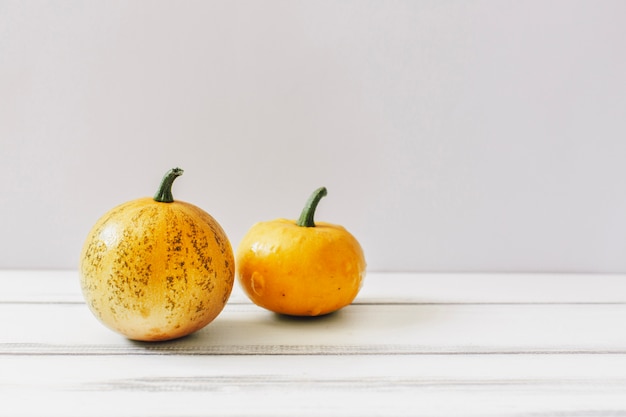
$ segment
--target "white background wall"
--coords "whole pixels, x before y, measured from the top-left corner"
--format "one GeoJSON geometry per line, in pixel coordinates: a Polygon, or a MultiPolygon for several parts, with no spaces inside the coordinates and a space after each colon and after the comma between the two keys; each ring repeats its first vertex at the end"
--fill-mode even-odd
{"type": "Polygon", "coordinates": [[[318,209],[318,219],[343,224],[361,241],[371,270],[454,271],[535,271],[626,272],[626,1],[445,1],[36,1],[0,1],[0,268],[75,268],[85,235],[99,216],[121,202],[153,194],[165,170],[178,165],[186,172],[174,185],[174,197],[199,205],[219,220],[235,247],[249,226],[260,220],[297,216],[312,189],[325,184],[330,191],[318,209]]]}

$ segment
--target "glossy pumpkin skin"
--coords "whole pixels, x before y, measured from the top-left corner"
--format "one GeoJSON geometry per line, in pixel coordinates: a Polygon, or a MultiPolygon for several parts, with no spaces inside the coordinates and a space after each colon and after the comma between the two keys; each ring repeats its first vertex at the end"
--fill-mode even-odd
{"type": "Polygon", "coordinates": [[[365,274],[366,264],[363,251],[357,240],[342,226],[317,221],[315,227],[302,227],[297,225],[295,220],[278,219],[273,221],[256,223],[248,232],[238,246],[236,256],[238,280],[248,297],[257,305],[277,313],[296,316],[316,316],[331,313],[350,304],[357,295],[362,285],[365,274]]]}
{"type": "Polygon", "coordinates": [[[81,253],[80,280],[82,291],[89,307],[96,317],[107,326],[133,340],[158,341],[180,338],[202,328],[215,319],[222,310],[230,296],[234,281],[234,257],[230,243],[224,231],[213,217],[194,205],[179,201],[165,203],[149,198],[142,198],[119,205],[100,218],[89,233],[81,253]]]}

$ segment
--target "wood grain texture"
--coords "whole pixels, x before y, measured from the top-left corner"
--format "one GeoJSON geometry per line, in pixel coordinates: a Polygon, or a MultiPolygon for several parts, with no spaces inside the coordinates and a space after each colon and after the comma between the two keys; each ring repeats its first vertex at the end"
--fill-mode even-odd
{"type": "Polygon", "coordinates": [[[5,407],[18,412],[12,415],[212,415],[365,415],[490,415],[613,415],[626,407],[624,370],[626,359],[621,355],[513,355],[460,356],[435,356],[400,357],[336,356],[315,356],[307,357],[279,356],[268,358],[264,356],[234,357],[230,356],[104,357],[73,357],[69,363],[66,357],[0,357],[0,364],[5,371],[0,378],[5,407]],[[41,402],[49,405],[44,411],[40,408],[41,402]],[[34,398],[40,399],[40,403],[32,403],[34,398]]]}
{"type": "MultiPolygon", "coordinates": [[[[626,275],[612,274],[517,274],[491,273],[487,274],[465,273],[392,273],[368,272],[362,289],[354,303],[387,303],[391,304],[406,303],[626,303],[626,275]]],[[[83,303],[77,271],[0,270],[0,281],[3,289],[0,293],[0,303],[18,302],[31,303],[83,303]]],[[[249,302],[238,285],[234,286],[229,303],[245,303],[249,302]]]]}
{"type": "Polygon", "coordinates": [[[333,315],[315,319],[298,319],[282,317],[248,304],[229,305],[218,319],[192,336],[170,342],[156,343],[131,342],[107,329],[94,319],[83,304],[34,304],[0,305],[0,320],[5,323],[0,339],[0,354],[187,354],[258,355],[297,354],[302,355],[325,354],[345,355],[352,354],[418,354],[537,353],[626,353],[626,335],[616,330],[626,321],[626,304],[597,304],[517,305],[513,304],[393,305],[389,304],[353,305],[333,315]]]}
{"type": "Polygon", "coordinates": [[[93,317],[82,300],[75,271],[0,271],[0,324],[0,416],[383,416],[626,416],[626,335],[621,329],[626,319],[626,277],[617,275],[415,274],[370,274],[356,302],[340,312],[321,318],[297,319],[278,316],[249,303],[237,287],[225,310],[214,322],[196,334],[176,341],[157,343],[134,343],[105,328],[93,317]]]}

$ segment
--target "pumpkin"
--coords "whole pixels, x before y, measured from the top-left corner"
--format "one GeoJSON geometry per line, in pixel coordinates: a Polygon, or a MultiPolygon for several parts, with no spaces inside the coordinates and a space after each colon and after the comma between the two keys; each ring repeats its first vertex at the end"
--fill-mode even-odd
{"type": "Polygon", "coordinates": [[[171,190],[174,180],[184,172],[176,167],[165,174],[156,195],[127,202],[112,209],[99,219],[88,234],[81,253],[79,272],[82,292],[90,310],[104,325],[130,339],[144,341],[159,341],[179,338],[203,328],[218,316],[229,299],[234,281],[234,256],[228,237],[216,220],[197,206],[181,201],[174,201],[171,190]]]}
{"type": "Polygon", "coordinates": [[[257,223],[251,227],[238,246],[236,255],[237,269],[237,278],[248,297],[257,305],[277,313],[296,316],[316,316],[331,313],[352,303],[361,288],[365,274],[366,264],[362,248],[356,238],[342,226],[324,222],[314,222],[314,216],[316,208],[321,198],[328,194],[325,186],[314,191],[307,202],[298,221],[282,219],[257,223]]]}

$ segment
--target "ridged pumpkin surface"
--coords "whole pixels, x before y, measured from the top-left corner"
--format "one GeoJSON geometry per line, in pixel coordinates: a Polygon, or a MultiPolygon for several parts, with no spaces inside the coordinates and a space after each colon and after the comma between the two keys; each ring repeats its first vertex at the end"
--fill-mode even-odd
{"type": "Polygon", "coordinates": [[[134,340],[155,341],[172,339],[184,336],[202,328],[212,321],[223,309],[231,293],[234,280],[234,260],[231,245],[225,233],[213,217],[194,205],[179,201],[165,203],[149,198],[142,198],[117,206],[99,219],[90,232],[82,250],[80,266],[80,280],[83,293],[90,309],[106,326],[134,340]]]}

